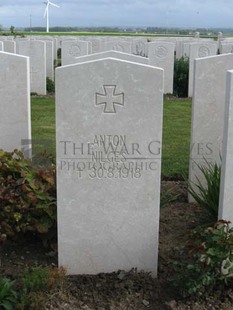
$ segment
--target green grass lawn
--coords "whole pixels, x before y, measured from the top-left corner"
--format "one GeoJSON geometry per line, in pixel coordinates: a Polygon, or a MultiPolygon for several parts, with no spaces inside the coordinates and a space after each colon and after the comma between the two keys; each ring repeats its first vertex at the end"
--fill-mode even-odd
{"type": "Polygon", "coordinates": [[[163,130],[163,139],[162,162],[162,174],[166,176],[173,176],[177,175],[186,177],[188,176],[189,154],[190,141],[191,123],[191,100],[176,99],[178,100],[165,100],[164,105],[163,130]]]}
{"type": "Polygon", "coordinates": [[[47,150],[49,154],[53,154],[55,157],[55,101],[54,97],[32,97],[31,106],[32,131],[33,154],[40,152],[44,152],[42,151],[47,150]]]}
{"type": "MultiPolygon", "coordinates": [[[[182,100],[176,99],[174,100],[165,100],[164,105],[163,136],[162,168],[162,174],[166,176],[174,176],[178,175],[187,176],[188,174],[189,149],[191,121],[191,100],[182,100]]],[[[45,149],[48,150],[48,153],[52,153],[55,157],[55,105],[53,97],[32,97],[32,136],[35,143],[33,146],[33,155],[45,149]]]]}

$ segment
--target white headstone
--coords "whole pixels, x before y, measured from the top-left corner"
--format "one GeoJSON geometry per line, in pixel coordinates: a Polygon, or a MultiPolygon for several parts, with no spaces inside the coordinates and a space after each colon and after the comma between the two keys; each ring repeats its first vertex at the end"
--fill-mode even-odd
{"type": "Polygon", "coordinates": [[[91,51],[93,53],[99,53],[101,50],[101,39],[97,38],[92,38],[91,40],[90,38],[91,46],[92,46],[91,51]]]}
{"type": "Polygon", "coordinates": [[[212,39],[204,38],[206,39],[197,38],[193,38],[183,37],[185,38],[179,37],[181,38],[175,38],[177,39],[176,46],[176,58],[179,59],[186,56],[189,57],[189,46],[187,46],[187,44],[196,43],[212,43],[216,42],[212,39]],[[187,53],[188,51],[188,55],[187,53]]]}
{"type": "Polygon", "coordinates": [[[190,53],[190,43],[189,42],[187,43],[183,43],[182,46],[182,55],[185,59],[186,58],[188,57],[189,59],[190,53]]]}
{"type": "Polygon", "coordinates": [[[54,78],[54,59],[53,42],[51,41],[45,41],[46,47],[46,77],[49,77],[53,82],[54,78]]]}
{"type": "Polygon", "coordinates": [[[120,269],[129,270],[134,267],[157,274],[160,185],[160,179],[163,100],[163,70],[149,66],[111,58],[99,60],[63,67],[56,69],[57,176],[59,264],[67,269],[68,274],[97,274],[101,272],[112,272],[120,269]]]}
{"type": "Polygon", "coordinates": [[[176,45],[176,59],[181,59],[179,58],[184,57],[184,44],[187,43],[191,43],[194,39],[195,38],[183,37],[179,37],[181,38],[177,38],[176,45]]]}
{"type": "Polygon", "coordinates": [[[12,53],[16,53],[16,43],[13,41],[11,41],[7,40],[3,42],[4,50],[5,52],[12,53]]]}
{"type": "Polygon", "coordinates": [[[78,57],[75,59],[75,63],[80,63],[88,61],[96,60],[106,58],[115,58],[130,61],[139,63],[144,64],[148,64],[148,58],[143,57],[125,53],[117,51],[107,51],[105,52],[97,53],[85,56],[78,57]]]}
{"type": "Polygon", "coordinates": [[[131,44],[130,42],[120,41],[109,41],[104,44],[103,51],[113,50],[118,51],[125,53],[129,53],[130,55],[131,51],[131,44]]]}
{"type": "Polygon", "coordinates": [[[201,181],[203,178],[202,174],[197,165],[205,166],[206,164],[205,160],[214,163],[219,163],[222,150],[222,145],[224,125],[225,94],[226,84],[226,71],[233,67],[233,54],[226,54],[194,60],[194,90],[192,106],[192,118],[191,141],[190,163],[189,178],[191,182],[196,183],[197,181],[197,176],[201,181]]]}
{"type": "Polygon", "coordinates": [[[223,37],[223,33],[222,32],[218,32],[218,47],[219,49],[221,42],[225,39],[223,37]]]}
{"type": "Polygon", "coordinates": [[[17,41],[16,46],[17,53],[21,55],[28,56],[30,57],[30,78],[31,92],[34,92],[41,95],[46,95],[46,47],[45,42],[33,40],[27,41],[21,40],[23,41],[17,41]]]}
{"type": "Polygon", "coordinates": [[[0,51],[3,51],[4,50],[4,46],[2,41],[0,41],[0,51]]]}
{"type": "Polygon", "coordinates": [[[189,76],[188,95],[190,97],[192,97],[193,93],[193,73],[194,59],[199,58],[201,58],[216,55],[217,53],[217,43],[213,43],[203,42],[201,43],[192,43],[190,44],[189,55],[189,76]]]}
{"type": "Polygon", "coordinates": [[[133,41],[131,45],[131,49],[133,54],[144,57],[148,57],[148,44],[146,40],[145,39],[140,40],[136,39],[138,40],[133,40],[133,41]]]}
{"type": "Polygon", "coordinates": [[[165,42],[161,41],[154,41],[156,42],[149,43],[148,46],[148,51],[149,65],[155,66],[164,69],[164,93],[173,93],[173,87],[174,65],[174,51],[175,47],[174,43],[165,42]]]}
{"type": "Polygon", "coordinates": [[[233,141],[233,70],[227,72],[226,98],[224,135],[223,144],[222,160],[221,175],[220,203],[219,204],[219,219],[223,219],[231,222],[231,227],[233,224],[233,210],[232,206],[233,198],[233,141]]]}
{"type": "Polygon", "coordinates": [[[83,41],[71,40],[65,40],[67,41],[62,41],[62,45],[61,49],[62,49],[61,53],[62,57],[61,64],[62,62],[62,66],[71,64],[75,63],[74,59],[81,56],[88,55],[88,46],[89,46],[88,42],[83,41]]]}
{"type": "Polygon", "coordinates": [[[22,140],[26,140],[30,146],[31,132],[31,127],[30,96],[29,73],[29,58],[4,52],[0,52],[0,99],[0,149],[11,152],[15,149],[21,149],[22,145],[22,140]]]}
{"type": "Polygon", "coordinates": [[[233,53],[233,42],[231,43],[220,43],[219,51],[221,55],[222,54],[233,53]]]}

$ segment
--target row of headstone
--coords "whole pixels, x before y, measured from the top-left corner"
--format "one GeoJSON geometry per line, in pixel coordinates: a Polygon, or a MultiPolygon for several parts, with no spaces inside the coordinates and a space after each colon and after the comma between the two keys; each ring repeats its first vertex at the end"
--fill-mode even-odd
{"type": "Polygon", "coordinates": [[[222,145],[224,126],[225,101],[226,91],[226,71],[233,68],[233,54],[227,54],[197,59],[194,62],[194,90],[192,102],[192,116],[191,139],[189,180],[193,183],[197,183],[197,178],[203,181],[203,175],[197,165],[206,166],[206,162],[221,163],[222,145]]]}
{"type": "MultiPolygon", "coordinates": [[[[67,268],[68,274],[73,274],[109,272],[120,269],[128,270],[134,267],[152,272],[156,276],[158,253],[159,202],[160,183],[163,94],[163,70],[145,63],[146,58],[112,51],[77,58],[76,64],[58,68],[56,74],[56,114],[58,226],[59,263],[67,268]]],[[[232,68],[233,54],[214,56],[194,59],[194,86],[190,162],[190,181],[195,183],[197,179],[202,180],[202,175],[197,165],[204,165],[208,162],[220,163],[221,155],[223,159],[221,195],[219,217],[233,221],[233,213],[231,209],[232,168],[233,151],[232,134],[233,71],[229,72],[226,80],[226,71],[232,68]]],[[[30,70],[29,57],[0,52],[0,61],[1,65],[0,80],[1,108],[1,143],[0,148],[9,151],[22,146],[22,140],[31,141],[30,106],[30,70]]],[[[39,48],[45,49],[45,43],[37,42],[39,48]]],[[[24,43],[17,46],[23,50],[24,43]]]]}
{"type": "MultiPolygon", "coordinates": [[[[18,54],[30,57],[31,88],[31,92],[37,93],[42,95],[46,95],[46,77],[49,77],[52,81],[54,78],[54,61],[53,42],[48,40],[44,41],[30,40],[20,39],[15,42],[13,41],[4,41],[3,43],[9,46],[8,52],[16,50],[17,54],[18,54]],[[13,50],[9,50],[12,46],[13,50]]],[[[173,93],[173,81],[174,59],[174,45],[175,44],[161,41],[157,41],[148,44],[148,62],[150,65],[163,68],[165,72],[165,82],[164,93],[173,93]]],[[[72,40],[67,40],[62,42],[62,64],[66,65],[71,64],[76,62],[75,58],[89,54],[90,48],[88,42],[72,40]]],[[[106,50],[109,48],[115,48],[109,40],[106,50]]],[[[122,46],[126,46],[127,42],[121,42],[122,46]]],[[[116,47],[121,43],[115,43],[116,47]]]]}
{"type": "MultiPolygon", "coordinates": [[[[60,219],[59,260],[61,264],[66,266],[70,273],[95,273],[112,271],[115,267],[127,269],[134,264],[146,270],[145,261],[149,256],[141,261],[134,247],[128,246],[136,243],[134,236],[138,238],[138,248],[142,250],[141,241],[133,226],[140,226],[140,221],[135,214],[132,222],[128,222],[129,214],[140,209],[137,199],[133,202],[134,208],[130,210],[131,198],[125,190],[131,190],[130,184],[137,188],[134,182],[125,182],[122,190],[122,182],[118,182],[119,174],[115,168],[124,167],[127,162],[127,155],[123,166],[120,158],[113,158],[109,161],[107,149],[111,154],[113,146],[128,151],[124,154],[132,156],[132,168],[137,160],[128,150],[131,143],[138,135],[137,148],[143,141],[138,142],[141,136],[134,127],[134,121],[128,123],[130,127],[137,136],[124,134],[127,130],[127,123],[122,114],[124,110],[127,96],[132,88],[131,80],[140,81],[139,87],[143,95],[149,91],[143,90],[144,85],[139,75],[145,78],[141,66],[146,70],[146,65],[132,65],[132,58],[130,62],[114,59],[94,59],[92,55],[76,59],[80,64],[58,69],[57,78],[57,104],[57,116],[59,120],[57,134],[58,176],[60,219]],[[67,229],[68,225],[75,218],[82,219],[80,228],[75,222],[71,230],[67,229]],[[74,91],[72,96],[68,97],[68,87],[70,83],[74,91]],[[109,207],[114,200],[114,222],[109,207]],[[73,184],[78,184],[81,189],[81,195],[76,188],[71,190],[73,184]],[[123,81],[119,80],[120,71],[127,75],[123,81]],[[130,66],[136,70],[128,80],[130,66]],[[116,190],[121,193],[122,200],[117,199],[116,190]],[[63,90],[62,82],[67,80],[63,90]],[[101,106],[103,114],[98,115],[101,106]],[[88,78],[83,78],[88,71],[88,78]],[[92,128],[96,129],[97,134],[93,132],[92,128]],[[107,71],[108,79],[104,78],[107,71]],[[94,242],[90,239],[95,235],[94,242]],[[86,116],[91,114],[91,120],[86,116]],[[83,133],[77,138],[77,133],[83,133]],[[114,260],[112,257],[110,253],[114,253],[114,260]],[[69,110],[77,112],[71,114],[69,110]],[[103,251],[104,247],[110,250],[103,251]],[[89,230],[84,229],[89,225],[89,230]],[[128,227],[125,226],[126,219],[128,227]],[[78,112],[80,113],[77,121],[78,112]],[[120,161],[119,165],[115,163],[120,161]]],[[[226,71],[232,68],[233,54],[203,57],[207,54],[194,60],[194,86],[190,164],[190,181],[195,183],[198,177],[202,182],[202,176],[196,165],[206,165],[207,162],[219,163],[223,153],[223,163],[222,185],[219,216],[227,220],[233,220],[233,213],[231,207],[232,196],[233,150],[232,101],[233,103],[233,71],[228,73],[227,90],[228,109],[225,111],[226,79],[226,71]],[[224,136],[224,147],[221,146],[224,136]]],[[[138,100],[145,101],[139,92],[129,96],[134,102],[135,109],[128,114],[127,119],[134,119],[139,125],[148,115],[134,117],[138,110],[138,100]]],[[[99,53],[100,58],[112,56],[117,52],[99,53]]],[[[149,174],[144,174],[144,169],[140,169],[139,175],[150,179],[149,174]]],[[[147,205],[145,198],[140,199],[143,205],[147,205]]],[[[144,187],[145,183],[141,183],[137,191],[144,187]]],[[[145,221],[146,224],[149,228],[151,223],[145,221]]],[[[140,168],[144,166],[140,162],[140,168]]]]}
{"type": "Polygon", "coordinates": [[[46,37],[39,37],[42,41],[23,38],[12,40],[4,40],[0,45],[0,49],[9,52],[15,51],[19,54],[25,55],[30,57],[31,76],[31,91],[42,95],[46,94],[46,76],[54,81],[54,62],[56,58],[57,50],[58,46],[61,46],[62,56],[61,65],[69,65],[77,62],[75,58],[93,54],[93,50],[97,53],[109,50],[113,50],[145,57],[148,59],[150,65],[163,68],[165,72],[164,83],[165,81],[164,93],[173,93],[174,57],[175,50],[177,59],[179,52],[179,47],[182,46],[183,50],[183,55],[189,56],[189,97],[192,97],[193,91],[193,62],[195,58],[216,55],[217,51],[217,44],[206,39],[192,38],[170,38],[171,42],[167,42],[168,38],[153,39],[153,42],[148,42],[148,39],[140,39],[122,38],[112,38],[112,40],[104,38],[87,38],[83,41],[70,37],[63,37],[58,38],[46,37]],[[35,42],[45,42],[45,52],[40,48],[35,48],[39,43],[35,42]],[[23,53],[19,46],[24,45],[23,53]],[[35,67],[42,68],[37,70],[35,67]],[[46,71],[43,70],[46,65],[46,71]],[[37,51],[35,55],[35,50],[37,51]]]}
{"type": "MultiPolygon", "coordinates": [[[[53,66],[54,58],[52,57],[53,53],[53,46],[51,41],[19,40],[16,45],[17,53],[23,55],[30,57],[31,75],[31,91],[40,94],[46,94],[46,76],[53,80],[53,66]],[[42,45],[46,45],[44,49],[42,45]],[[44,68],[46,65],[46,71],[44,68]]],[[[148,44],[148,61],[150,65],[163,68],[165,72],[165,82],[164,93],[173,93],[173,81],[174,59],[174,44],[160,41],[159,41],[148,44]]],[[[77,57],[81,57],[89,54],[89,50],[90,48],[88,42],[71,40],[62,41],[62,65],[69,65],[75,63],[77,57]]],[[[121,46],[125,47],[128,42],[123,42],[122,45],[115,43],[115,48],[121,46]]],[[[105,49],[114,48],[111,42],[109,42],[105,49]]],[[[128,54],[131,55],[129,52],[128,50],[128,54]]]]}
{"type": "Polygon", "coordinates": [[[32,39],[31,40],[25,39],[19,38],[21,39],[10,40],[6,40],[0,41],[0,50],[10,53],[15,53],[21,55],[30,57],[30,74],[31,92],[33,92],[42,95],[46,95],[46,77],[51,78],[49,79],[54,80],[54,62],[55,58],[54,53],[54,42],[48,39],[46,40],[40,41],[32,39]]]}
{"type": "MultiPolygon", "coordinates": [[[[190,170],[189,180],[194,184],[200,182],[205,186],[205,179],[199,167],[208,167],[209,164],[216,164],[221,165],[221,180],[219,206],[218,218],[228,221],[233,225],[233,211],[232,207],[233,195],[233,102],[233,53],[221,55],[194,60],[194,93],[192,105],[192,125],[191,136],[190,159],[190,170]]],[[[193,201],[192,196],[189,201],[193,201]]]]}
{"type": "MultiPolygon", "coordinates": [[[[118,59],[109,57],[101,58],[58,68],[56,72],[56,120],[57,150],[57,188],[59,264],[64,266],[70,274],[95,274],[101,272],[111,272],[119,269],[128,270],[134,267],[157,274],[158,249],[159,215],[161,159],[163,100],[163,70],[140,62],[141,57],[133,55],[125,61],[121,53],[118,59]]],[[[0,61],[1,65],[0,80],[1,109],[1,131],[0,148],[9,151],[22,148],[22,140],[30,144],[31,135],[30,112],[30,70],[29,57],[4,52],[0,52],[0,61]]],[[[45,44],[38,44],[38,48],[45,48],[45,44]]],[[[19,46],[23,50],[23,44],[19,46]]]]}

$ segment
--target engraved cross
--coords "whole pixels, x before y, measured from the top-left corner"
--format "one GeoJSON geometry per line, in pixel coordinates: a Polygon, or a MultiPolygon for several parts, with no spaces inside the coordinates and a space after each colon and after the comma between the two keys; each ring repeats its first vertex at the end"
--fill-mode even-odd
{"type": "Polygon", "coordinates": [[[116,94],[116,85],[103,85],[104,93],[105,94],[96,93],[96,105],[105,105],[104,112],[105,113],[116,113],[116,110],[115,105],[119,105],[124,106],[124,93],[122,93],[116,94]]]}

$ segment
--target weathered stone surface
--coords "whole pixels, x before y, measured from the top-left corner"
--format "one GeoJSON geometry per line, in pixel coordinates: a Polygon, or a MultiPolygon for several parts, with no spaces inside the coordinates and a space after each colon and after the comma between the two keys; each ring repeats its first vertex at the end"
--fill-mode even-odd
{"type": "Polygon", "coordinates": [[[16,43],[13,41],[5,40],[3,43],[3,49],[5,52],[12,53],[16,53],[16,43]]]}
{"type": "Polygon", "coordinates": [[[41,95],[46,95],[46,47],[45,42],[33,40],[18,40],[16,43],[16,48],[17,54],[26,56],[30,57],[30,84],[31,92],[34,92],[41,95]]]}
{"type": "Polygon", "coordinates": [[[193,82],[194,80],[193,73],[194,59],[199,58],[201,58],[216,55],[217,53],[217,43],[199,42],[201,43],[191,43],[189,49],[189,81],[188,96],[191,97],[192,97],[193,93],[193,82]]]}
{"type": "Polygon", "coordinates": [[[97,53],[85,56],[75,58],[75,63],[80,63],[88,61],[96,60],[106,58],[115,58],[130,61],[139,63],[144,64],[148,64],[148,58],[143,57],[125,53],[117,51],[107,51],[105,52],[97,53]]]}
{"type": "Polygon", "coordinates": [[[205,161],[220,163],[220,156],[222,152],[222,145],[224,126],[225,100],[226,80],[226,72],[233,67],[233,54],[224,54],[226,55],[221,55],[197,59],[194,62],[194,89],[192,107],[192,120],[191,139],[190,166],[189,177],[192,182],[197,183],[197,176],[200,180],[204,179],[197,165],[207,166],[205,161]]]}
{"type": "Polygon", "coordinates": [[[53,82],[54,78],[54,56],[53,45],[53,41],[49,41],[47,40],[45,41],[46,47],[46,77],[49,77],[53,82]]]}
{"type": "Polygon", "coordinates": [[[233,199],[233,142],[233,70],[227,72],[226,93],[226,108],[225,113],[223,145],[222,157],[221,180],[220,198],[219,213],[219,219],[223,219],[231,222],[231,227],[233,224],[233,209],[232,205],[233,199]]]}
{"type": "MultiPolygon", "coordinates": [[[[22,145],[22,140],[27,140],[27,145],[30,144],[31,134],[31,124],[30,101],[29,68],[29,58],[4,52],[0,52],[0,99],[0,149],[11,152],[15,149],[21,149],[22,145]]],[[[26,154],[30,157],[30,152],[26,154]]]]}
{"type": "Polygon", "coordinates": [[[122,40],[123,41],[107,41],[103,46],[103,51],[107,51],[112,50],[119,51],[125,53],[131,53],[131,44],[130,42],[126,42],[122,40]]]}
{"type": "Polygon", "coordinates": [[[88,54],[88,46],[89,46],[88,42],[83,41],[71,40],[65,40],[67,41],[62,41],[62,48],[61,46],[62,51],[61,56],[62,54],[62,59],[61,61],[63,66],[75,63],[74,59],[77,57],[83,56],[88,54]]]}
{"type": "Polygon", "coordinates": [[[163,97],[163,70],[149,66],[115,59],[109,58],[59,68],[56,71],[57,176],[58,210],[58,236],[59,264],[65,267],[69,274],[96,274],[102,272],[111,272],[115,270],[129,270],[133,267],[157,274],[160,185],[161,153],[163,97]]]}
{"type": "Polygon", "coordinates": [[[131,52],[136,55],[144,57],[148,57],[148,43],[146,39],[142,40],[144,39],[139,40],[137,39],[138,40],[133,40],[132,43],[131,48],[131,52]]]}
{"type": "Polygon", "coordinates": [[[164,71],[164,93],[173,93],[173,86],[174,64],[174,51],[175,47],[174,43],[172,43],[161,41],[154,41],[156,42],[149,43],[148,46],[148,51],[149,65],[155,66],[163,69],[164,71]]]}

